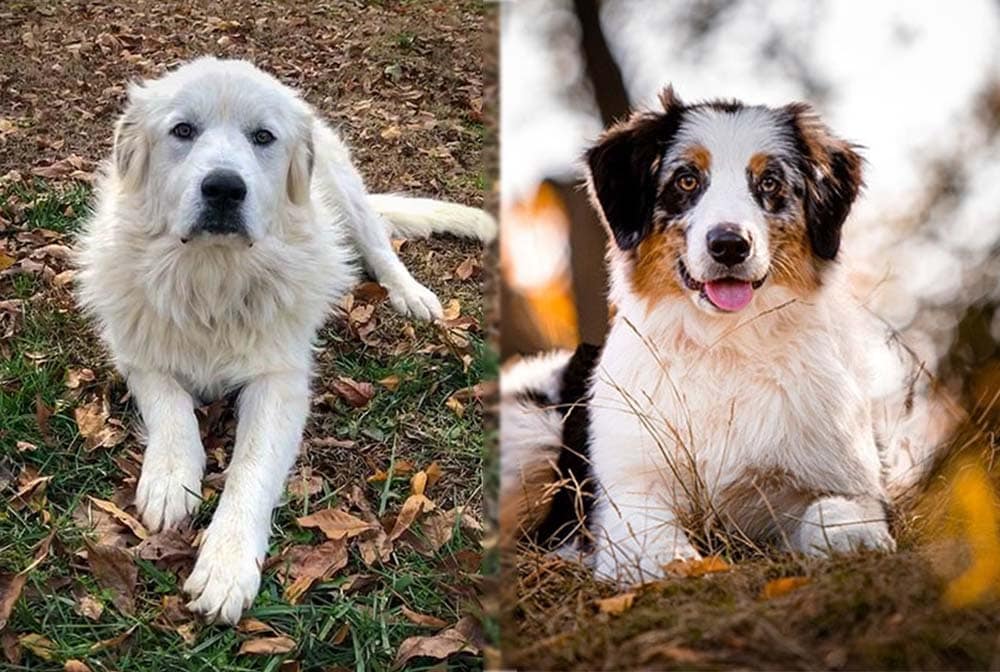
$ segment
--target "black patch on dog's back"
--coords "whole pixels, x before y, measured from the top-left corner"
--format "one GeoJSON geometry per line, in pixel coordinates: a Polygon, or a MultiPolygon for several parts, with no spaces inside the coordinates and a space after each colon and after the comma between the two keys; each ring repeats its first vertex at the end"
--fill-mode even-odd
{"type": "Polygon", "coordinates": [[[586,526],[595,500],[596,484],[592,478],[589,451],[589,431],[590,417],[589,410],[591,377],[601,353],[601,347],[582,343],[574,353],[563,372],[558,409],[563,415],[563,447],[560,453],[557,465],[559,476],[565,483],[554,495],[548,514],[536,531],[533,539],[539,546],[550,549],[558,547],[586,526]]]}

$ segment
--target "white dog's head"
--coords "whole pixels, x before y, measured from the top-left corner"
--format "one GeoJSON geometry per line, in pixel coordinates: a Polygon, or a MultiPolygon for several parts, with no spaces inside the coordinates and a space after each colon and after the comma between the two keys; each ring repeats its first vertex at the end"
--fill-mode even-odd
{"type": "Polygon", "coordinates": [[[130,87],[128,106],[116,126],[112,168],[126,193],[141,193],[146,210],[143,214],[151,235],[171,235],[188,244],[251,244],[267,235],[280,235],[281,218],[276,216],[287,204],[302,205],[308,201],[313,158],[311,109],[289,88],[247,62],[206,57],[188,63],[161,78],[130,87]]]}

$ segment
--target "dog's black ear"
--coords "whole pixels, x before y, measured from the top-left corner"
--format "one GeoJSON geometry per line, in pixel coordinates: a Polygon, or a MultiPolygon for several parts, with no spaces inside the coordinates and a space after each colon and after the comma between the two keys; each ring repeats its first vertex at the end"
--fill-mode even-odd
{"type": "Polygon", "coordinates": [[[310,188],[315,158],[315,148],[312,119],[310,115],[307,127],[302,130],[300,139],[296,143],[292,150],[286,182],[287,195],[292,203],[300,205],[307,203],[310,197],[310,188]]]}
{"type": "Polygon", "coordinates": [[[794,104],[787,107],[798,149],[802,154],[802,163],[806,181],[805,216],[807,230],[814,254],[824,260],[835,260],[840,247],[842,227],[863,185],[863,160],[856,147],[831,135],[810,106],[803,104],[794,104]]]}
{"type": "Polygon", "coordinates": [[[112,164],[125,190],[131,192],[137,191],[145,181],[148,172],[149,156],[149,141],[146,130],[143,125],[144,107],[141,86],[134,85],[129,88],[128,100],[125,111],[115,124],[112,157],[112,164]]]}
{"type": "Polygon", "coordinates": [[[588,151],[586,156],[589,172],[588,186],[593,200],[603,215],[618,247],[624,251],[635,247],[650,231],[658,186],[657,182],[661,159],[679,128],[685,107],[670,86],[659,94],[664,111],[637,113],[606,131],[595,146],[588,151]]]}

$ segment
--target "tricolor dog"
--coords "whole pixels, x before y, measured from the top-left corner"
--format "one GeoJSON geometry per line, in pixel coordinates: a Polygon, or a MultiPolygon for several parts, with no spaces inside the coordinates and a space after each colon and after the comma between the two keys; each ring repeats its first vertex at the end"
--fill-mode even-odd
{"type": "Polygon", "coordinates": [[[235,624],[256,595],[268,542],[271,512],[279,500],[287,474],[295,460],[309,408],[313,339],[335,303],[358,280],[356,255],[387,289],[394,308],[420,319],[441,316],[439,299],[410,275],[391,247],[390,229],[409,236],[445,232],[489,240],[496,224],[481,210],[434,201],[368,194],[343,142],[293,90],[246,62],[201,58],[159,79],[130,87],[128,106],[116,125],[113,155],[97,185],[96,206],[79,240],[79,300],[97,325],[142,414],[147,444],[135,502],[145,524],[154,531],[178,525],[198,507],[205,459],[194,409],[199,404],[239,390],[237,435],[223,493],[184,589],[194,598],[189,607],[211,619],[235,624]]]}
{"type": "Polygon", "coordinates": [[[896,346],[887,342],[886,330],[851,297],[837,268],[842,227],[862,186],[863,161],[855,147],[833,135],[806,104],[772,108],[730,101],[685,105],[669,87],[661,95],[662,111],[638,113],[606,132],[587,154],[590,194],[611,235],[607,257],[614,314],[605,345],[522,360],[503,371],[501,417],[502,523],[507,533],[528,534],[551,548],[582,549],[598,574],[625,584],[662,577],[667,562],[700,557],[687,522],[695,509],[748,539],[810,554],[866,548],[890,551],[896,546],[887,521],[888,496],[883,471],[886,450],[871,362],[896,346]]]}

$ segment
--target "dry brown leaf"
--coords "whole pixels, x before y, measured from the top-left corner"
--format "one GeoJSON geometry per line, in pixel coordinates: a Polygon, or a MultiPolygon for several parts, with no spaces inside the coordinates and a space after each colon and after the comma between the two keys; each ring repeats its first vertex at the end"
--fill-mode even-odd
{"type": "Polygon", "coordinates": [[[429,615],[419,613],[414,611],[403,605],[401,609],[404,616],[411,622],[420,626],[438,628],[438,629],[446,627],[448,623],[442,619],[429,615]]]}
{"type": "Polygon", "coordinates": [[[264,632],[276,634],[274,629],[269,625],[257,619],[251,618],[244,618],[237,624],[237,630],[245,634],[258,634],[264,632]]]}
{"type": "Polygon", "coordinates": [[[127,630],[111,638],[99,641],[90,646],[88,650],[89,653],[95,653],[106,650],[112,649],[116,649],[124,643],[139,626],[137,623],[127,630]]]}
{"type": "Polygon", "coordinates": [[[482,533],[484,528],[481,523],[473,517],[465,512],[465,507],[459,506],[448,511],[436,513],[428,517],[421,522],[421,529],[424,537],[430,546],[431,551],[436,552],[452,539],[456,526],[460,526],[464,529],[482,533]]]}
{"type": "Polygon", "coordinates": [[[353,537],[376,528],[373,524],[360,519],[339,508],[328,508],[313,514],[298,518],[296,522],[302,527],[311,528],[318,528],[331,540],[353,537]]]}
{"type": "Polygon", "coordinates": [[[92,672],[90,667],[80,660],[74,659],[69,659],[64,664],[63,668],[64,672],[92,672]]]}
{"type": "Polygon", "coordinates": [[[448,321],[457,319],[461,313],[461,305],[458,299],[453,298],[444,306],[442,318],[443,321],[448,321]]]}
{"type": "Polygon", "coordinates": [[[99,621],[104,610],[104,606],[101,602],[89,595],[85,595],[79,599],[73,610],[78,614],[90,620],[95,621],[99,621]]]}
{"type": "Polygon", "coordinates": [[[35,408],[36,424],[43,439],[47,444],[52,442],[52,438],[49,426],[49,420],[53,413],[53,409],[46,404],[40,395],[36,395],[35,402],[35,408]]]}
{"type": "Polygon", "coordinates": [[[633,605],[637,594],[634,592],[627,592],[611,597],[597,600],[596,603],[600,612],[615,615],[621,614],[630,609],[633,605]]]}
{"type": "Polygon", "coordinates": [[[431,488],[439,481],[443,472],[438,462],[434,461],[425,469],[427,480],[426,487],[431,488]]]}
{"type": "Polygon", "coordinates": [[[680,559],[674,560],[664,565],[664,570],[668,575],[678,577],[699,577],[708,574],[730,571],[731,567],[721,556],[709,556],[705,558],[694,560],[686,560],[680,559]]]}
{"type": "Polygon", "coordinates": [[[55,643],[51,640],[39,634],[30,633],[19,636],[18,640],[21,646],[43,660],[49,662],[53,661],[55,657],[57,649],[55,643]]]}
{"type": "Polygon", "coordinates": [[[193,545],[194,540],[192,532],[185,533],[176,529],[167,529],[147,537],[135,547],[134,551],[137,557],[155,562],[171,563],[196,557],[196,550],[193,545]]]}
{"type": "Polygon", "coordinates": [[[404,503],[396,519],[392,529],[388,536],[388,541],[394,541],[410,528],[420,514],[428,512],[434,509],[434,503],[422,494],[411,494],[404,503]]]}
{"type": "Polygon", "coordinates": [[[13,258],[1,252],[0,253],[0,271],[6,270],[12,266],[17,261],[13,258]]]}
{"type": "Polygon", "coordinates": [[[452,410],[457,417],[461,418],[464,416],[465,408],[464,404],[453,395],[445,401],[445,406],[452,410]]]}
{"type": "Polygon", "coordinates": [[[355,408],[360,408],[368,404],[374,395],[374,389],[371,383],[356,381],[350,378],[344,377],[339,377],[333,381],[331,385],[335,393],[351,406],[355,408]]]}
{"type": "Polygon", "coordinates": [[[138,576],[138,570],[131,555],[120,547],[93,544],[88,541],[87,546],[89,567],[94,578],[98,585],[110,591],[114,605],[123,613],[131,615],[135,612],[135,589],[138,576]]]}
{"type": "Polygon", "coordinates": [[[377,282],[367,281],[357,286],[353,292],[353,297],[359,301],[376,304],[386,300],[388,296],[387,290],[377,282]]]}
{"type": "Polygon", "coordinates": [[[395,391],[398,387],[401,381],[400,376],[394,374],[387,376],[377,382],[384,387],[390,391],[395,391]]]}
{"type": "Polygon", "coordinates": [[[20,596],[27,579],[27,574],[23,573],[17,574],[6,574],[0,575],[0,632],[5,628],[15,605],[20,596]]]}
{"type": "Polygon", "coordinates": [[[112,516],[113,518],[127,527],[141,540],[145,540],[150,536],[148,531],[140,521],[110,501],[96,498],[92,496],[87,496],[93,505],[112,516]]]}
{"type": "Polygon", "coordinates": [[[473,618],[467,616],[462,618],[454,627],[443,631],[433,636],[419,636],[407,638],[400,646],[393,664],[393,668],[400,668],[413,658],[418,657],[425,657],[441,660],[457,653],[464,652],[475,654],[480,651],[478,629],[478,625],[473,618]]]}
{"type": "Polygon", "coordinates": [[[113,447],[119,444],[125,437],[125,432],[119,425],[109,422],[110,413],[106,398],[93,397],[91,401],[74,409],[74,416],[81,436],[84,437],[87,450],[93,450],[99,447],[113,447]]]}
{"type": "Polygon", "coordinates": [[[66,382],[66,387],[70,389],[76,389],[85,383],[89,383],[95,380],[95,373],[90,369],[85,368],[81,369],[75,369],[71,368],[67,369],[66,382]]]}
{"type": "Polygon", "coordinates": [[[779,597],[791,592],[809,583],[810,579],[806,577],[797,576],[799,577],[785,577],[772,580],[767,582],[763,588],[760,597],[765,600],[779,597]]]}
{"type": "Polygon", "coordinates": [[[411,479],[411,494],[418,495],[422,495],[425,493],[427,481],[427,474],[422,470],[416,473],[411,479]]]}
{"type": "Polygon", "coordinates": [[[294,581],[285,588],[284,597],[290,604],[297,604],[315,581],[327,579],[348,564],[347,537],[334,540],[329,540],[315,547],[303,545],[290,548],[286,552],[288,573],[294,581]]]}
{"type": "Polygon", "coordinates": [[[247,640],[242,643],[237,655],[273,655],[291,652],[296,648],[297,644],[294,640],[286,636],[278,636],[274,637],[266,637],[247,640]]]}
{"type": "Polygon", "coordinates": [[[324,480],[321,475],[313,473],[312,469],[306,466],[302,468],[290,477],[287,486],[288,493],[294,498],[300,500],[306,500],[310,497],[323,492],[324,480]]]}
{"type": "Polygon", "coordinates": [[[478,270],[479,266],[473,257],[468,257],[455,269],[454,276],[460,280],[467,280],[478,270]]]}

